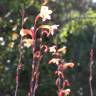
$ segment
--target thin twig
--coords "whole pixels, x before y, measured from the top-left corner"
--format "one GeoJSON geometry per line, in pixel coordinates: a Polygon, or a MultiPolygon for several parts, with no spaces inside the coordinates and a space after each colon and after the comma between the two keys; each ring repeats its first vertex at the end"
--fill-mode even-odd
{"type": "MultiPolygon", "coordinates": [[[[19,69],[17,65],[16,76],[16,82],[15,95],[13,96],[17,96],[19,84],[19,79],[20,67],[19,69]]],[[[21,64],[22,64],[23,53],[22,50],[22,38],[21,38],[19,46],[19,51],[20,55],[19,58],[20,56],[19,60],[18,65],[21,64]]]]}
{"type": "MultiPolygon", "coordinates": [[[[14,96],[17,96],[18,89],[19,83],[17,79],[16,82],[15,94],[14,96]]],[[[17,68],[16,77],[18,79],[19,72],[17,68]]]]}
{"type": "MultiPolygon", "coordinates": [[[[16,76],[16,82],[15,95],[13,96],[17,96],[19,84],[19,76],[20,70],[17,65],[16,76]]],[[[19,47],[19,51],[20,55],[19,58],[20,56],[18,64],[22,64],[23,53],[22,50],[22,36],[20,42],[19,47]]],[[[20,11],[22,18],[22,27],[23,29],[24,21],[24,16],[25,12],[23,7],[22,5],[22,9],[20,11]]]]}
{"type": "Polygon", "coordinates": [[[33,59],[32,64],[32,74],[30,84],[30,96],[35,96],[33,92],[34,84],[34,76],[35,64],[35,60],[34,56],[35,52],[35,46],[33,46],[32,49],[33,54],[33,58],[32,61],[33,59]]]}

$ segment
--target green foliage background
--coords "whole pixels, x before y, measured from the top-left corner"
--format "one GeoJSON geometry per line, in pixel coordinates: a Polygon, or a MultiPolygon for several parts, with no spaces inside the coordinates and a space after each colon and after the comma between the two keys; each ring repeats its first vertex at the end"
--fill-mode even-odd
{"type": "MultiPolygon", "coordinates": [[[[68,62],[72,61],[75,63],[75,67],[71,71],[69,68],[66,74],[71,84],[72,93],[71,96],[89,96],[89,83],[88,85],[89,73],[90,53],[90,48],[93,47],[95,51],[94,54],[93,76],[92,84],[93,86],[94,96],[96,95],[96,91],[95,93],[96,87],[95,82],[96,78],[96,74],[95,70],[96,66],[96,37],[93,41],[93,36],[95,36],[96,34],[96,11],[92,6],[90,1],[88,4],[89,6],[86,8],[81,1],[78,6],[78,0],[77,1],[73,0],[68,0],[66,3],[66,0],[60,0],[60,2],[57,1],[59,0],[53,0],[55,1],[49,0],[48,4],[49,8],[53,10],[52,19],[51,23],[55,24],[59,24],[60,26],[56,35],[56,37],[51,40],[45,39],[46,40],[50,43],[55,43],[61,46],[62,46],[66,45],[68,50],[66,55],[64,56],[63,56],[65,61],[68,62]]],[[[10,0],[10,2],[7,0],[0,0],[0,92],[0,96],[14,96],[15,86],[15,78],[17,63],[18,65],[19,56],[18,43],[19,45],[20,37],[19,32],[21,28],[21,17],[20,12],[21,6],[24,6],[25,14],[29,19],[29,21],[27,21],[26,26],[28,28],[32,27],[34,20],[35,17],[38,13],[40,11],[40,7],[42,3],[42,0],[30,1],[32,0],[10,0]],[[17,39],[13,40],[13,34],[16,33],[17,39]],[[16,27],[17,27],[16,30],[12,30],[16,27]],[[5,40],[1,40],[2,38],[5,40]]],[[[42,64],[40,68],[41,75],[40,76],[39,88],[37,92],[37,96],[57,96],[56,89],[56,87],[54,83],[56,78],[53,73],[53,70],[55,70],[54,66],[50,66],[47,64],[49,57],[50,59],[50,54],[46,55],[44,55],[44,60],[43,58],[42,64]]],[[[19,89],[18,96],[26,96],[29,88],[29,84],[31,73],[31,52],[30,54],[31,49],[29,48],[25,48],[25,52],[24,54],[25,56],[23,69],[20,74],[20,85],[19,89]]]]}

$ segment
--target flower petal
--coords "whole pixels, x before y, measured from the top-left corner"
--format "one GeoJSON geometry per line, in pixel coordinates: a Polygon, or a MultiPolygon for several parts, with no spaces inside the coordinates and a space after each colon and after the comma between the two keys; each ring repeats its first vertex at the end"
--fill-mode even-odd
{"type": "Polygon", "coordinates": [[[26,35],[31,35],[31,31],[29,29],[25,29],[23,28],[20,30],[20,34],[22,37],[26,35]]]}

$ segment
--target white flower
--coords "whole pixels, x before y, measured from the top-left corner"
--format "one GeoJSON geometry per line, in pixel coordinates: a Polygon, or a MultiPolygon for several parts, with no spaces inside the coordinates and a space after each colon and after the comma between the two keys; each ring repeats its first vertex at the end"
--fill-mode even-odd
{"type": "Polygon", "coordinates": [[[51,47],[49,47],[49,52],[51,52],[55,53],[56,51],[56,46],[55,45],[51,47]]]}
{"type": "Polygon", "coordinates": [[[33,40],[31,39],[24,39],[23,42],[25,47],[29,48],[33,43],[33,40]]]}
{"type": "Polygon", "coordinates": [[[71,91],[70,89],[67,89],[63,91],[65,94],[65,95],[69,95],[71,91]]]}
{"type": "Polygon", "coordinates": [[[42,17],[43,22],[44,21],[48,19],[49,21],[51,18],[51,16],[50,16],[52,12],[53,11],[49,10],[47,6],[42,6],[41,9],[39,16],[42,17]]]}
{"type": "Polygon", "coordinates": [[[49,30],[51,35],[54,35],[54,31],[58,29],[57,28],[60,26],[58,25],[52,25],[49,30]]]}

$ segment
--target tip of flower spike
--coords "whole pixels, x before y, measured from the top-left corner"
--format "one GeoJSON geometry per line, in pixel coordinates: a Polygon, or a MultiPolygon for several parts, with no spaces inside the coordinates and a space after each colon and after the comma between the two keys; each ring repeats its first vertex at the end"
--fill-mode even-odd
{"type": "Polygon", "coordinates": [[[39,15],[42,19],[44,21],[52,19],[51,18],[50,14],[51,15],[52,14],[52,10],[49,10],[47,6],[41,6],[41,10],[39,15]]]}
{"type": "Polygon", "coordinates": [[[45,12],[47,13],[48,11],[48,14],[51,14],[52,12],[53,11],[48,9],[50,8],[47,6],[43,6],[45,5],[41,6],[41,12],[47,11],[45,12]]]}

